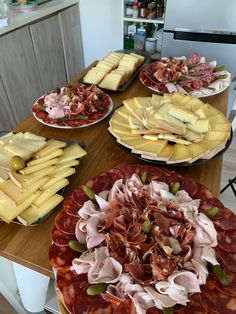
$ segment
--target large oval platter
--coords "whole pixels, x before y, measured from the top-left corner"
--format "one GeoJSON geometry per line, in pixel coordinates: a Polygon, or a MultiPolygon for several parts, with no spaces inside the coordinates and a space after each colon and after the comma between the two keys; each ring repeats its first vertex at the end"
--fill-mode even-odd
{"type": "Polygon", "coordinates": [[[235,283],[236,279],[235,257],[236,251],[235,242],[236,216],[219,201],[205,186],[168,169],[144,165],[121,165],[92,178],[76,190],[64,201],[63,209],[56,218],[51,234],[52,243],[49,252],[49,260],[55,274],[56,289],[59,300],[70,314],[95,313],[140,313],[140,307],[143,313],[235,313],[236,293],[235,283]]]}

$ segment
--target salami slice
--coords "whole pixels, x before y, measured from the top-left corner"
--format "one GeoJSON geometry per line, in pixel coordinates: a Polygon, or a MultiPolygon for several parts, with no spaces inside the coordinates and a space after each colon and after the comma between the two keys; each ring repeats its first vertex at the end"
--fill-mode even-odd
{"type": "MultiPolygon", "coordinates": [[[[132,301],[131,300],[127,300],[123,302],[118,305],[114,311],[113,314],[128,314],[136,312],[134,310],[134,306],[132,301]]],[[[147,314],[159,314],[162,312],[156,308],[155,309],[159,311],[157,312],[151,312],[147,311],[147,314]]]]}
{"type": "Polygon", "coordinates": [[[215,286],[216,288],[224,293],[229,296],[233,296],[236,297],[236,274],[233,273],[229,271],[223,265],[220,267],[222,267],[224,271],[227,275],[228,280],[228,284],[226,285],[221,285],[218,280],[214,277],[215,283],[216,281],[215,286]]]}
{"type": "Polygon", "coordinates": [[[97,176],[86,182],[86,186],[88,186],[93,190],[95,194],[97,194],[101,192],[106,190],[110,190],[114,183],[114,181],[105,173],[103,173],[98,176],[97,176]]]}
{"type": "Polygon", "coordinates": [[[216,255],[218,260],[220,259],[226,268],[227,269],[232,272],[236,274],[236,253],[226,252],[218,247],[216,249],[216,255]]]}
{"type": "Polygon", "coordinates": [[[236,230],[236,217],[230,209],[224,208],[223,215],[224,216],[220,219],[214,221],[215,226],[219,227],[220,229],[227,230],[236,230]]]}
{"type": "Polygon", "coordinates": [[[73,259],[79,256],[79,254],[68,247],[66,246],[60,247],[54,244],[52,244],[49,250],[49,261],[51,266],[55,268],[58,268],[71,266],[72,262],[73,259]]]}
{"type": "Polygon", "coordinates": [[[199,209],[199,211],[203,212],[203,213],[209,209],[213,207],[217,207],[219,209],[217,214],[216,214],[212,220],[214,221],[215,220],[221,219],[223,216],[224,209],[224,205],[221,202],[221,201],[214,197],[210,199],[208,199],[205,203],[201,203],[199,209]]]}
{"type": "Polygon", "coordinates": [[[81,186],[80,188],[75,190],[72,195],[73,200],[80,206],[82,206],[84,203],[85,202],[89,199],[88,197],[83,190],[83,189],[81,186]]]}
{"type": "Polygon", "coordinates": [[[73,312],[75,314],[88,313],[88,309],[89,307],[96,298],[96,296],[91,296],[87,295],[86,290],[86,289],[88,286],[88,284],[86,284],[84,288],[79,291],[79,293],[77,293],[74,301],[73,312]]]}
{"type": "Polygon", "coordinates": [[[188,192],[188,193],[190,197],[194,197],[194,199],[197,191],[197,185],[191,178],[183,177],[182,178],[182,179],[180,183],[181,183],[180,189],[185,191],[188,192]]]}
{"type": "Polygon", "coordinates": [[[68,246],[70,240],[74,240],[76,239],[75,235],[69,235],[62,232],[54,226],[54,227],[51,232],[51,238],[52,242],[58,246],[68,246]]]}
{"type": "Polygon", "coordinates": [[[206,203],[208,200],[213,198],[213,195],[212,194],[205,185],[198,183],[197,184],[197,191],[194,197],[196,199],[201,199],[201,203],[206,203]]]}
{"type": "Polygon", "coordinates": [[[68,196],[70,197],[67,197],[64,201],[63,205],[64,211],[68,214],[72,216],[79,217],[78,210],[79,212],[79,210],[82,206],[83,205],[78,205],[74,200],[72,197],[73,196],[68,196]]]}
{"type": "Polygon", "coordinates": [[[75,228],[77,223],[79,219],[78,217],[74,217],[70,215],[68,215],[64,210],[60,212],[55,219],[55,224],[57,228],[58,229],[62,232],[69,235],[74,235],[75,233],[75,228]]]}
{"type": "Polygon", "coordinates": [[[130,178],[135,172],[138,176],[139,175],[142,173],[142,166],[140,165],[139,164],[136,168],[136,165],[126,164],[121,164],[120,166],[119,164],[116,168],[121,171],[122,174],[124,179],[130,178]]]}
{"type": "Polygon", "coordinates": [[[175,308],[174,313],[177,314],[204,314],[209,313],[203,305],[202,302],[201,298],[201,294],[197,293],[196,293],[189,297],[190,302],[186,305],[188,306],[178,306],[180,305],[175,306],[175,308]]]}
{"type": "Polygon", "coordinates": [[[206,285],[203,287],[201,297],[202,302],[203,306],[207,309],[209,313],[214,314],[231,314],[235,313],[236,309],[236,298],[227,296],[227,295],[216,289],[214,280],[208,280],[206,285]]]}
{"type": "MultiPolygon", "coordinates": [[[[56,286],[62,293],[63,288],[67,285],[74,281],[79,279],[79,275],[73,270],[72,270],[69,268],[61,268],[57,270],[56,279],[56,286]]],[[[84,280],[87,281],[87,275],[84,275],[84,280]]]]}
{"type": "Polygon", "coordinates": [[[218,232],[218,244],[221,249],[227,251],[236,253],[236,230],[232,230],[228,231],[224,231],[218,232]]]}
{"type": "Polygon", "coordinates": [[[114,305],[110,302],[106,301],[101,295],[99,295],[92,301],[88,308],[87,314],[95,314],[99,313],[106,314],[113,314],[114,312],[114,305]]]}
{"type": "Polygon", "coordinates": [[[157,307],[153,307],[149,309],[148,309],[146,313],[147,314],[163,314],[163,311],[156,308],[157,307]]]}

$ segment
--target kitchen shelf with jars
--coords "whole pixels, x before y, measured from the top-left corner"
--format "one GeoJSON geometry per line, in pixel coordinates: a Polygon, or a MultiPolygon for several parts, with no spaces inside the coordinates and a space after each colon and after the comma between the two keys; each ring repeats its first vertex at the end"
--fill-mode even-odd
{"type": "Polygon", "coordinates": [[[124,40],[124,49],[136,49],[142,51],[146,51],[154,59],[160,58],[161,47],[162,41],[162,37],[164,22],[164,16],[165,10],[166,0],[123,0],[122,7],[122,21],[124,40]]]}

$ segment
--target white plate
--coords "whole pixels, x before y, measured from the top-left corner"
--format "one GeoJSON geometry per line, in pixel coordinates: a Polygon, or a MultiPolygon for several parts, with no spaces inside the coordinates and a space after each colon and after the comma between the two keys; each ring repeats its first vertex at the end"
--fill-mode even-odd
{"type": "MultiPolygon", "coordinates": [[[[229,86],[230,85],[226,86],[220,90],[216,91],[217,90],[212,90],[212,93],[208,95],[201,93],[203,94],[193,95],[191,94],[193,93],[187,93],[187,91],[185,95],[189,95],[196,98],[200,98],[213,96],[223,92],[224,91],[229,87],[229,86]]],[[[162,95],[164,94],[160,92],[159,89],[149,86],[146,85],[141,78],[140,76],[140,79],[141,83],[149,89],[161,95],[162,95]]]]}
{"type": "MultiPolygon", "coordinates": [[[[32,113],[36,120],[37,120],[41,123],[47,126],[62,129],[74,129],[87,127],[97,123],[101,121],[107,117],[111,112],[113,108],[113,102],[111,98],[111,97],[106,94],[109,98],[110,100],[109,108],[108,106],[108,111],[104,116],[99,119],[87,124],[75,127],[65,126],[63,126],[55,124],[50,124],[45,122],[41,119],[37,117],[35,113],[32,110],[32,113]]],[[[40,99],[42,98],[41,96],[40,99]]],[[[34,104],[35,105],[37,102],[34,104]]]]}

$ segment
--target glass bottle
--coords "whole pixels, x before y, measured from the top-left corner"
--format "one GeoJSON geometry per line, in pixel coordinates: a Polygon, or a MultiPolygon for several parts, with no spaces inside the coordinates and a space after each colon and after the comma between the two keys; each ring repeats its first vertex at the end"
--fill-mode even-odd
{"type": "Polygon", "coordinates": [[[138,11],[139,13],[138,6],[138,2],[133,2],[133,17],[134,19],[138,18],[138,11]]]}
{"type": "Polygon", "coordinates": [[[143,0],[141,4],[140,17],[143,18],[147,18],[147,8],[148,2],[147,0],[143,0]]]}

